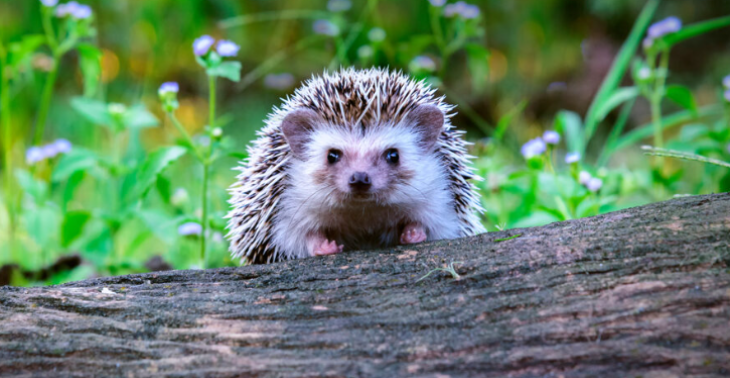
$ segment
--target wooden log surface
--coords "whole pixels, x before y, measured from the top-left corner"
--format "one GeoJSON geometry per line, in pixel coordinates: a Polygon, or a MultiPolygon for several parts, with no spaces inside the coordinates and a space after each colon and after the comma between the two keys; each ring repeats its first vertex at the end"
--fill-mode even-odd
{"type": "Polygon", "coordinates": [[[358,252],[265,265],[208,270],[180,271],[101,278],[43,288],[0,287],[0,377],[162,377],[356,377],[361,376],[482,377],[730,377],[730,193],[681,198],[584,219],[387,250],[358,252]],[[455,262],[458,279],[443,271],[429,271],[455,262]]]}

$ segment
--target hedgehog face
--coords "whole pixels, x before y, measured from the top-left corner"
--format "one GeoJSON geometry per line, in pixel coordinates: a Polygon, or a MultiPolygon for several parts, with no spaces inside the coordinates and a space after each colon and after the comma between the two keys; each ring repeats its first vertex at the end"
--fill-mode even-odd
{"type": "Polygon", "coordinates": [[[297,176],[295,180],[299,185],[311,188],[314,192],[327,193],[328,201],[335,205],[345,205],[349,203],[374,202],[385,205],[395,202],[402,202],[403,188],[414,187],[413,181],[419,171],[424,171],[422,164],[433,151],[435,143],[442,129],[444,120],[443,113],[435,106],[420,106],[411,111],[405,119],[397,124],[387,122],[367,127],[354,127],[330,124],[323,121],[311,110],[295,110],[282,123],[282,130],[294,156],[301,164],[294,164],[299,167],[289,174],[297,176]]]}
{"type": "Polygon", "coordinates": [[[318,187],[328,187],[333,189],[332,195],[341,202],[377,200],[379,202],[388,202],[388,194],[399,184],[407,184],[414,173],[409,165],[409,161],[421,155],[415,145],[402,130],[395,128],[384,128],[376,132],[370,132],[363,135],[358,132],[350,132],[344,129],[330,129],[315,133],[311,147],[310,161],[315,168],[311,175],[312,183],[318,187]],[[394,139],[400,142],[393,143],[394,139]]]}

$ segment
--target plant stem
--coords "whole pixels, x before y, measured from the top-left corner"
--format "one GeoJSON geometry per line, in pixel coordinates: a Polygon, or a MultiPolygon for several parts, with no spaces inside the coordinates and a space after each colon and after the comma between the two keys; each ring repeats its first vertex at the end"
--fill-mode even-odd
{"type": "Polygon", "coordinates": [[[438,76],[443,83],[445,72],[446,64],[449,57],[447,45],[444,39],[443,31],[441,26],[440,13],[441,8],[439,7],[430,6],[429,9],[432,32],[434,36],[435,43],[437,46],[441,55],[441,63],[438,72],[438,76]]]}
{"type": "MultiPolygon", "coordinates": [[[[202,212],[201,227],[202,225],[200,252],[201,260],[201,268],[206,268],[206,246],[208,223],[208,186],[210,163],[210,159],[212,152],[213,144],[213,140],[209,131],[209,144],[207,152],[204,157],[203,164],[203,176],[202,199],[202,212]]],[[[216,86],[216,77],[210,75],[209,80],[209,125],[208,130],[212,132],[215,127],[216,86]]]]}
{"type": "Polygon", "coordinates": [[[51,20],[52,14],[50,8],[43,6],[41,10],[42,14],[42,24],[47,42],[52,52],[52,64],[51,69],[47,75],[42,94],[36,121],[35,130],[35,135],[33,139],[33,145],[37,146],[41,143],[43,138],[46,120],[57,76],[58,67],[60,59],[63,54],[59,50],[59,46],[51,20]]]}
{"type": "Polygon", "coordinates": [[[50,8],[42,7],[41,11],[42,13],[42,23],[43,29],[47,39],[47,41],[51,50],[56,51],[58,44],[54,30],[52,24],[52,14],[50,8]]]}
{"type": "Polygon", "coordinates": [[[657,76],[653,93],[651,99],[651,109],[652,121],[654,125],[654,147],[663,148],[663,135],[661,125],[661,103],[664,95],[665,89],[666,78],[668,75],[669,50],[665,49],[661,54],[659,66],[655,71],[655,75],[657,76]]]}
{"type": "Polygon", "coordinates": [[[654,95],[651,99],[651,112],[652,122],[654,126],[654,146],[661,148],[663,147],[663,138],[661,124],[661,96],[654,95]]]}
{"type": "Polygon", "coordinates": [[[14,209],[13,197],[12,160],[12,134],[10,122],[9,89],[9,79],[7,69],[7,52],[1,40],[0,41],[0,125],[2,129],[4,170],[5,178],[4,196],[9,220],[8,234],[9,238],[8,259],[12,259],[12,252],[15,242],[16,215],[14,209]]]}
{"type": "Polygon", "coordinates": [[[186,142],[190,147],[193,151],[196,157],[204,164],[205,158],[195,145],[190,135],[189,134],[176,117],[172,111],[167,113],[169,118],[178,131],[184,138],[186,142]]]}
{"type": "Polygon", "coordinates": [[[206,265],[206,244],[207,222],[207,193],[208,187],[209,169],[210,165],[206,163],[203,166],[203,172],[202,205],[202,217],[201,248],[200,252],[201,258],[201,268],[205,269],[206,265]]]}
{"type": "Polygon", "coordinates": [[[36,146],[41,144],[43,138],[46,120],[57,76],[58,64],[60,56],[54,53],[52,66],[46,78],[46,80],[42,94],[41,101],[35,127],[35,135],[32,144],[36,146]]]}

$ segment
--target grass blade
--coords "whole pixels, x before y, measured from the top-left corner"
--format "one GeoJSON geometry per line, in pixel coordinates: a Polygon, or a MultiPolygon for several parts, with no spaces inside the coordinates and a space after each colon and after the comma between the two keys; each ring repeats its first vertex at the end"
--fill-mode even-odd
{"type": "Polygon", "coordinates": [[[695,23],[684,27],[676,33],[673,33],[663,37],[663,41],[669,46],[672,46],[685,40],[708,32],[720,28],[730,26],[730,16],[726,16],[706,21],[695,23]]]}
{"type": "MultiPolygon", "coordinates": [[[[697,116],[693,111],[684,110],[662,118],[662,130],[666,130],[684,124],[685,122],[721,113],[721,108],[717,105],[711,105],[699,109],[697,116]]],[[[622,136],[614,145],[605,147],[609,156],[614,153],[622,149],[635,144],[646,138],[651,137],[654,131],[652,124],[646,124],[622,136]]]]}
{"type": "Polygon", "coordinates": [[[690,161],[694,161],[730,168],[730,163],[714,159],[691,153],[674,150],[660,148],[656,148],[651,146],[642,146],[642,150],[644,150],[646,155],[669,157],[690,161]]]}
{"type": "Polygon", "coordinates": [[[586,140],[585,145],[587,145],[597,128],[599,120],[598,111],[604,102],[612,95],[614,91],[619,85],[624,75],[637,48],[641,42],[659,4],[659,0],[649,0],[644,7],[633,27],[626,41],[619,52],[609,72],[604,80],[591,105],[586,116],[586,129],[585,136],[586,140]]]}

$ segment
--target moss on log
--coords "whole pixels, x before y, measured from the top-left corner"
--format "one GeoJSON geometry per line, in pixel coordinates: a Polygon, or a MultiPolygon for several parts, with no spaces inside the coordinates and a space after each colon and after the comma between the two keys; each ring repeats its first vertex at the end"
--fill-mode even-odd
{"type": "Polygon", "coordinates": [[[676,199],[590,218],[388,250],[358,252],[265,265],[211,270],[181,271],[102,278],[43,288],[0,288],[0,376],[51,376],[300,377],[413,376],[436,377],[722,377],[730,373],[730,193],[676,199]],[[426,274],[453,262],[458,278],[441,270],[426,274]]]}

